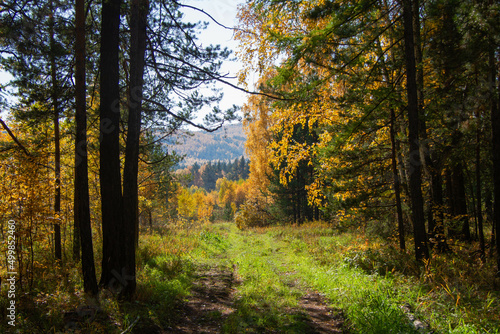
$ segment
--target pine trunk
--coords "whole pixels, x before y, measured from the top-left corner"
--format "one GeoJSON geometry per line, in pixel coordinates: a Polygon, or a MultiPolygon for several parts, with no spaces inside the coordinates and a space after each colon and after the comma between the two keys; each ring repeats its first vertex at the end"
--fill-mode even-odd
{"type": "Polygon", "coordinates": [[[52,94],[53,119],[54,127],[54,141],[55,145],[54,152],[55,157],[54,166],[55,176],[54,215],[54,251],[56,260],[61,261],[62,259],[61,232],[60,224],[61,192],[60,188],[61,186],[60,173],[61,169],[60,158],[60,143],[59,112],[58,85],[56,71],[55,39],[54,34],[54,12],[53,3],[51,0],[50,5],[49,32],[50,36],[50,58],[52,94]]]}
{"type": "Polygon", "coordinates": [[[394,109],[391,109],[390,137],[391,139],[391,156],[393,177],[393,181],[396,203],[396,207],[398,226],[399,242],[401,251],[406,249],[405,240],[405,233],[401,201],[400,186],[400,178],[398,177],[397,160],[397,156],[395,136],[395,123],[396,119],[394,109]]]}
{"type": "MultiPolygon", "coordinates": [[[[497,276],[500,277],[500,239],[499,235],[500,227],[500,154],[497,153],[500,152],[500,86],[497,81],[497,69],[498,64],[495,60],[495,54],[492,46],[489,63],[490,69],[491,104],[492,142],[493,181],[493,224],[495,231],[495,236],[497,255],[497,276]]],[[[500,81],[500,77],[499,76],[498,81],[500,81]]]]}
{"type": "MultiPolygon", "coordinates": [[[[407,85],[409,136],[408,134],[409,146],[410,169],[409,174],[409,189],[411,197],[412,217],[414,230],[415,254],[417,261],[430,257],[429,256],[427,245],[427,239],[425,227],[425,222],[423,206],[421,171],[420,146],[419,137],[419,107],[415,57],[412,8],[415,2],[411,0],[403,0],[403,11],[404,31],[407,85]]],[[[414,7],[418,8],[418,4],[414,7]]]]}
{"type": "Polygon", "coordinates": [[[452,174],[452,192],[454,207],[455,209],[454,216],[457,217],[457,221],[460,222],[459,226],[455,226],[451,231],[456,236],[460,236],[464,240],[471,241],[471,237],[470,230],[469,220],[467,216],[467,202],[465,186],[465,179],[462,166],[460,163],[456,163],[453,167],[452,174]]]}
{"type": "Polygon", "coordinates": [[[133,296],[136,286],[135,271],[135,255],[138,236],[138,174],[139,146],[141,126],[141,117],[143,90],[143,76],[145,64],[146,34],[147,17],[149,10],[149,5],[148,0],[133,0],[131,6],[130,28],[131,30],[130,53],[130,68],[128,118],[128,129],[126,141],[123,187],[124,221],[124,226],[123,230],[125,234],[123,251],[125,255],[125,272],[130,278],[123,290],[122,295],[125,299],[129,299],[133,296]]]}
{"type": "Polygon", "coordinates": [[[102,12],[100,58],[100,181],[103,246],[102,271],[99,285],[120,291],[126,281],[122,273],[124,269],[122,243],[122,233],[123,229],[122,220],[122,197],[120,163],[119,125],[120,115],[119,68],[119,29],[121,0],[109,0],[102,3],[102,12]]]}
{"type": "Polygon", "coordinates": [[[75,187],[74,192],[75,202],[74,215],[75,225],[80,229],[74,232],[81,239],[82,259],[82,270],[84,285],[84,291],[92,295],[96,295],[98,291],[95,269],[92,236],[89,201],[88,172],[87,147],[86,122],[86,97],[85,74],[85,13],[84,8],[85,0],[76,0],[75,4],[76,48],[75,52],[76,64],[75,68],[76,102],[76,111],[75,115],[76,125],[75,150],[75,187]]]}
{"type": "Polygon", "coordinates": [[[481,162],[481,152],[480,148],[481,142],[481,133],[479,121],[480,119],[480,112],[478,111],[476,115],[478,122],[478,126],[476,134],[476,164],[475,168],[476,178],[476,191],[477,195],[476,210],[478,230],[478,234],[480,246],[480,256],[483,263],[485,262],[485,242],[483,226],[482,205],[482,197],[481,174],[481,170],[480,166],[481,162]]]}

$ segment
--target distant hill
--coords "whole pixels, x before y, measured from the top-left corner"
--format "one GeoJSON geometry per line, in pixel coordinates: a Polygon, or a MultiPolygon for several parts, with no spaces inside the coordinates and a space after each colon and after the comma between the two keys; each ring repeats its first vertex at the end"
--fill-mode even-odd
{"type": "Polygon", "coordinates": [[[184,159],[181,163],[182,167],[192,165],[196,162],[200,165],[209,161],[231,161],[242,156],[246,157],[244,144],[246,140],[246,135],[243,130],[242,123],[227,125],[216,131],[211,133],[202,131],[191,131],[192,135],[180,136],[177,137],[178,144],[174,145],[169,145],[171,150],[175,151],[180,155],[185,155],[184,159]]]}

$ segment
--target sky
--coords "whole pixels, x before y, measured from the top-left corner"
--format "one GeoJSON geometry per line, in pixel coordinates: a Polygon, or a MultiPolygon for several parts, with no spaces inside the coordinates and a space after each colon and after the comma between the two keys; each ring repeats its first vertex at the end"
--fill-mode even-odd
{"type": "MultiPolygon", "coordinates": [[[[212,44],[218,44],[231,50],[236,51],[238,43],[232,39],[233,34],[231,30],[225,29],[216,24],[207,16],[201,12],[186,8],[184,11],[186,20],[191,22],[204,21],[209,22],[209,26],[200,36],[199,40],[204,46],[212,44]]],[[[183,3],[203,10],[224,26],[233,27],[237,25],[237,6],[244,3],[244,0],[185,0],[183,3]]],[[[218,87],[223,89],[224,97],[220,104],[221,109],[229,108],[234,104],[241,106],[246,100],[246,94],[243,92],[222,84],[218,84],[218,87]]],[[[228,76],[236,77],[238,71],[241,67],[241,63],[225,61],[222,68],[222,73],[230,75],[228,76]]],[[[11,79],[10,75],[4,71],[0,71],[0,84],[5,84],[11,79]]],[[[233,84],[237,84],[237,79],[228,80],[233,84]]]]}
{"type": "MultiPolygon", "coordinates": [[[[201,21],[209,22],[209,26],[201,35],[199,39],[202,45],[218,44],[233,51],[231,58],[235,58],[234,53],[237,50],[238,42],[232,39],[233,32],[218,25],[203,13],[186,8],[184,11],[186,19],[192,22],[201,21]]],[[[189,0],[184,2],[185,4],[202,9],[211,16],[218,22],[227,27],[235,27],[238,22],[236,17],[237,11],[237,6],[244,3],[244,0],[189,0]]],[[[223,109],[231,107],[234,104],[240,106],[246,101],[246,93],[223,84],[217,86],[223,89],[224,97],[220,105],[223,109]]],[[[238,61],[232,62],[227,61],[223,64],[222,73],[227,73],[235,78],[242,65],[238,61]]],[[[237,86],[237,79],[227,80],[237,86]]]]}

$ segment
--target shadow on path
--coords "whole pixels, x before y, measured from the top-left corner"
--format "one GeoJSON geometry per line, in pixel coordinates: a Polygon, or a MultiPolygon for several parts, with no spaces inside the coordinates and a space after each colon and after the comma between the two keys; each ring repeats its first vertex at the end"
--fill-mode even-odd
{"type": "MultiPolygon", "coordinates": [[[[195,284],[190,295],[185,302],[181,303],[176,311],[175,321],[170,327],[161,333],[191,333],[202,334],[223,333],[223,325],[231,314],[237,310],[233,300],[236,284],[233,271],[216,269],[211,268],[198,273],[195,277],[195,284]]],[[[300,299],[298,308],[291,310],[284,310],[284,312],[292,312],[299,315],[305,325],[303,333],[312,334],[335,333],[348,333],[342,311],[330,308],[319,293],[309,291],[300,299]]],[[[267,333],[280,333],[273,329],[267,333]]]]}

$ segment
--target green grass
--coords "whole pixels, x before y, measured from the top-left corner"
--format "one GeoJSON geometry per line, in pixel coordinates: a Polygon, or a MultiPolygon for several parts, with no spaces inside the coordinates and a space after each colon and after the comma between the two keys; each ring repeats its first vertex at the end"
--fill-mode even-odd
{"type": "Polygon", "coordinates": [[[247,232],[242,236],[233,236],[236,265],[244,283],[240,289],[241,302],[247,310],[248,305],[254,306],[256,310],[263,309],[265,314],[273,318],[267,320],[266,326],[284,332],[283,327],[293,323],[287,317],[283,310],[297,306],[297,301],[302,295],[305,287],[311,287],[326,295],[333,308],[344,309],[350,323],[352,332],[365,333],[415,333],[396,302],[389,281],[372,275],[367,275],[360,270],[346,266],[336,252],[331,255],[337,258],[338,266],[332,266],[332,260],[327,264],[314,258],[307,242],[302,238],[321,238],[323,243],[326,238],[334,238],[333,233],[324,228],[307,230],[302,234],[293,228],[270,228],[247,232]]]}
{"type": "Polygon", "coordinates": [[[229,255],[236,269],[239,284],[236,299],[236,310],[230,317],[226,324],[225,329],[227,333],[239,333],[243,332],[258,333],[273,331],[292,333],[301,333],[305,325],[303,317],[297,310],[298,300],[305,292],[297,284],[296,279],[284,258],[285,253],[282,249],[286,244],[275,240],[270,236],[265,234],[258,234],[250,232],[238,232],[234,231],[228,236],[231,243],[229,255]]]}
{"type": "MultiPolygon", "coordinates": [[[[16,331],[35,333],[48,333],[68,330],[68,312],[77,313],[89,306],[100,310],[91,321],[77,321],[77,329],[89,333],[121,333],[139,318],[134,328],[136,332],[168,328],[176,318],[176,305],[189,297],[198,270],[215,267],[235,271],[234,311],[223,323],[223,333],[304,333],[308,327],[306,314],[298,307],[300,298],[310,289],[320,292],[334,310],[343,310],[350,333],[416,333],[401,306],[408,305],[417,318],[428,323],[435,333],[500,333],[500,293],[493,285],[493,263],[481,264],[465,246],[456,243],[454,253],[433,256],[424,266],[415,263],[411,251],[402,253],[397,249],[395,241],[369,237],[359,230],[338,232],[325,223],[312,223],[299,226],[280,226],[239,230],[230,222],[195,226],[187,229],[171,229],[160,234],[142,235],[137,255],[138,263],[138,283],[136,300],[130,303],[120,303],[110,292],[102,291],[98,301],[88,300],[81,292],[82,286],[77,264],[67,262],[63,267],[49,269],[40,263],[32,289],[19,294],[16,331]]],[[[0,308],[4,318],[8,301],[4,284],[0,296],[0,308]]],[[[4,320],[0,326],[0,332],[8,333],[11,329],[4,320]]],[[[222,321],[222,314],[215,312],[209,317],[222,321]]]]}
{"type": "Polygon", "coordinates": [[[365,236],[360,230],[338,234],[326,225],[316,224],[307,224],[302,226],[274,227],[258,230],[260,234],[272,235],[276,240],[285,241],[289,250],[287,254],[289,261],[294,265],[298,277],[308,285],[325,294],[333,305],[344,310],[352,326],[353,332],[366,333],[388,333],[392,332],[411,333],[412,329],[405,322],[406,317],[399,306],[409,304],[417,317],[429,323],[435,332],[444,333],[499,333],[500,321],[499,290],[494,291],[493,264],[488,266],[472,262],[467,252],[440,255],[436,255],[423,267],[414,262],[412,253],[402,253],[389,241],[365,236]]]}

